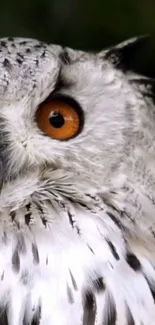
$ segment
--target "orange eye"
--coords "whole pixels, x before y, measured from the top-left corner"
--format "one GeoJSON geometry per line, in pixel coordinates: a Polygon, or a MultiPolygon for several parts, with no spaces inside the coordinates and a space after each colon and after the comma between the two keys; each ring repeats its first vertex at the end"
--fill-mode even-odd
{"type": "Polygon", "coordinates": [[[40,129],[47,135],[55,139],[62,140],[67,140],[77,135],[79,132],[81,128],[81,120],[80,115],[77,108],[77,104],[74,103],[74,101],[63,101],[63,99],[54,99],[50,101],[46,103],[46,102],[40,106],[36,113],[36,121],[40,129]]]}

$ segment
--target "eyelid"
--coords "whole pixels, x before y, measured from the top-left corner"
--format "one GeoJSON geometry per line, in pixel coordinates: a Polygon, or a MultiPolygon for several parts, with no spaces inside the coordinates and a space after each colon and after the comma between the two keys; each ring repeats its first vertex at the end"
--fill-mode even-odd
{"type": "Polygon", "coordinates": [[[67,79],[65,77],[63,74],[63,70],[61,67],[57,78],[57,79],[54,89],[52,93],[56,93],[60,91],[60,90],[64,88],[68,90],[69,89],[74,85],[74,82],[67,79]]]}
{"type": "Polygon", "coordinates": [[[64,81],[62,77],[61,68],[58,76],[57,79],[53,93],[60,91],[61,89],[65,87],[65,85],[64,81]]]}

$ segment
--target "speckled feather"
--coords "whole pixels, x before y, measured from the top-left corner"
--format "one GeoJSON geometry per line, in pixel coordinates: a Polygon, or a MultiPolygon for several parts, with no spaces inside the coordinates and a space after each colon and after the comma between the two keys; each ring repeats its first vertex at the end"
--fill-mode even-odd
{"type": "Polygon", "coordinates": [[[97,54],[78,51],[55,45],[50,45],[34,40],[6,38],[0,40],[0,217],[0,325],[155,325],[155,178],[155,112],[153,88],[155,81],[137,75],[128,70],[128,64],[137,48],[144,42],[143,38],[132,39],[97,54]],[[49,97],[56,94],[70,96],[80,105],[84,115],[84,126],[79,135],[67,141],[60,141],[47,137],[38,127],[35,117],[38,106],[49,97]]]}

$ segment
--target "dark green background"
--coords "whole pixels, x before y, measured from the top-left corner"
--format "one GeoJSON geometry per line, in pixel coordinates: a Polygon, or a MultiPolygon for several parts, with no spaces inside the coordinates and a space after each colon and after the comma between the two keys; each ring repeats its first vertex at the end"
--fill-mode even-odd
{"type": "Polygon", "coordinates": [[[37,38],[46,41],[66,45],[71,47],[89,50],[98,50],[121,41],[129,37],[149,33],[151,36],[150,44],[147,50],[140,53],[134,64],[134,68],[143,73],[155,77],[155,0],[105,0],[18,0],[0,0],[0,36],[17,36],[37,38]]]}

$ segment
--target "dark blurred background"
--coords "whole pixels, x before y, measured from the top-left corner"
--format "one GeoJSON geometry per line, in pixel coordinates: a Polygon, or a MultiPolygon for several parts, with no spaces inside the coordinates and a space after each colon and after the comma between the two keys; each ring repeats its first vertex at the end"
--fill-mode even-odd
{"type": "Polygon", "coordinates": [[[67,0],[0,0],[0,36],[18,36],[36,38],[49,42],[61,44],[76,48],[87,50],[100,50],[105,47],[112,45],[132,36],[147,34],[151,35],[150,43],[147,49],[141,52],[134,63],[134,68],[142,73],[155,77],[155,0],[67,0]]]}

